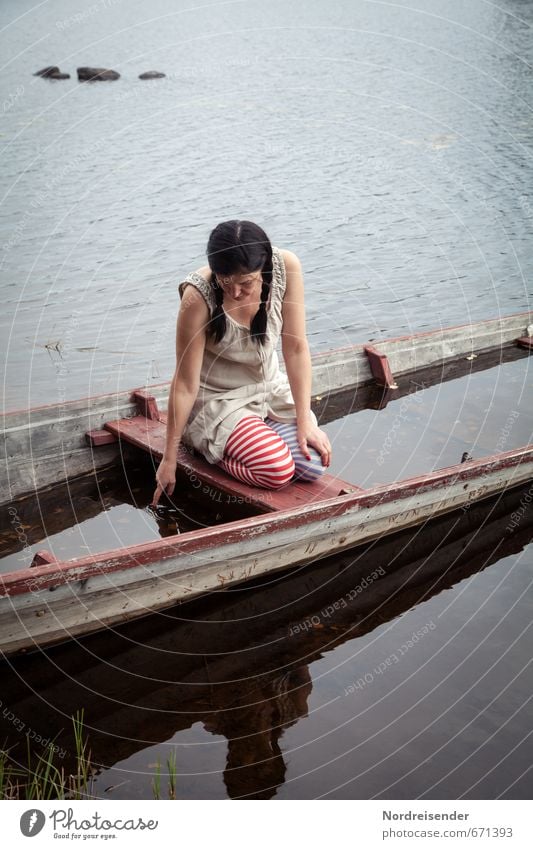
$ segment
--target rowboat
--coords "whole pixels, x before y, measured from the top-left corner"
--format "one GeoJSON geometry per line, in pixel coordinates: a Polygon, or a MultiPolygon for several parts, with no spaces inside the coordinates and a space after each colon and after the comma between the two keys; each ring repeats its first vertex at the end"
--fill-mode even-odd
{"type": "MultiPolygon", "coordinates": [[[[249,487],[234,480],[184,447],[178,457],[178,480],[201,497],[240,509],[240,517],[222,524],[135,545],[61,561],[45,550],[36,554],[30,567],[0,576],[0,646],[5,656],[82,635],[300,564],[310,564],[329,555],[399,531],[521,485],[533,478],[533,444],[460,463],[422,475],[364,489],[330,474],[313,483],[295,482],[275,492],[249,487]]],[[[5,452],[0,471],[4,506],[15,523],[24,497],[120,462],[127,462],[126,446],[134,446],[157,462],[163,452],[166,418],[159,406],[168,395],[169,383],[141,389],[4,414],[2,424],[5,452]]],[[[381,406],[411,390],[413,375],[425,385],[498,363],[504,356],[527,356],[533,343],[532,311],[496,319],[339,349],[313,356],[313,404],[321,422],[358,409],[370,392],[375,403],[381,406]]]]}

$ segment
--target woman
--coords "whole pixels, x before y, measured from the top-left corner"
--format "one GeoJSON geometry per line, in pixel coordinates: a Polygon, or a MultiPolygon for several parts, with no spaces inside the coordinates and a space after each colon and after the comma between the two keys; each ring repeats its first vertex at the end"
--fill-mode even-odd
{"type": "Polygon", "coordinates": [[[170,496],[174,489],[178,446],[182,437],[210,462],[219,464],[232,476],[251,485],[274,489],[284,486],[295,476],[305,480],[315,480],[330,463],[331,448],[327,435],[318,428],[316,418],[310,407],[311,393],[311,361],[306,335],[301,264],[294,253],[273,247],[264,231],[253,222],[233,220],[218,225],[210,235],[207,248],[208,265],[189,275],[180,285],[181,307],[178,315],[176,345],[177,365],[170,389],[165,452],[156,475],[157,485],[152,504],[157,504],[163,491],[170,496]],[[280,335],[287,377],[280,371],[276,348],[280,335]]]}

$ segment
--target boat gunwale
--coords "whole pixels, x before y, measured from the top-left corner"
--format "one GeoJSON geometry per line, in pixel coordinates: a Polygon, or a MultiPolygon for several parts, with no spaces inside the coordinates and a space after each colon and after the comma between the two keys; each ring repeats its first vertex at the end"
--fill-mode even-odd
{"type": "MultiPolygon", "coordinates": [[[[236,520],[219,525],[188,532],[69,560],[19,570],[0,575],[0,598],[32,594],[73,582],[85,581],[94,576],[106,575],[127,570],[133,566],[147,566],[179,555],[214,547],[213,543],[224,545],[242,541],[247,532],[257,536],[264,536],[272,530],[280,531],[339,516],[351,510],[368,509],[396,500],[400,501],[418,493],[445,488],[447,484],[463,481],[466,485],[472,480],[490,478],[490,474],[506,468],[519,467],[522,461],[533,460],[533,443],[522,447],[457,464],[420,475],[315,502],[311,505],[300,506],[236,520]]],[[[520,485],[525,481],[511,482],[506,488],[520,485]]],[[[461,508],[461,504],[449,509],[461,508]]],[[[491,490],[486,497],[494,494],[491,490]]]]}
{"type": "MultiPolygon", "coordinates": [[[[447,337],[452,337],[456,331],[468,330],[473,342],[477,336],[483,337],[482,330],[487,329],[492,325],[496,329],[498,325],[502,326],[507,322],[511,323],[513,319],[523,318],[526,322],[533,321],[533,310],[526,310],[490,319],[484,319],[463,324],[440,327],[436,329],[398,336],[367,340],[366,342],[334,348],[312,354],[312,364],[321,367],[327,367],[328,360],[332,360],[331,366],[337,364],[333,358],[337,354],[363,354],[366,360],[365,348],[370,344],[374,347],[382,346],[386,349],[379,352],[385,354],[397,343],[411,341],[415,344],[432,337],[443,340],[447,337]]],[[[121,399],[126,407],[129,404],[135,406],[132,396],[140,387],[134,389],[126,389],[108,393],[99,393],[89,396],[85,399],[73,399],[0,412],[0,432],[10,429],[9,425],[2,428],[1,423],[12,417],[49,410],[60,409],[68,413],[69,408],[74,408],[81,403],[89,405],[91,401],[100,401],[106,399],[121,399]]],[[[143,386],[141,391],[166,390],[172,382],[169,380],[143,386]]],[[[515,340],[510,338],[502,343],[501,347],[512,346],[515,340]]],[[[477,350],[481,352],[491,350],[498,346],[491,345],[477,350]]],[[[452,354],[440,361],[452,360],[462,354],[452,354]]],[[[335,392],[351,388],[351,384],[347,384],[335,392]]],[[[15,429],[27,427],[27,424],[15,426],[15,429]]],[[[373,377],[369,376],[368,381],[372,383],[373,377]]]]}

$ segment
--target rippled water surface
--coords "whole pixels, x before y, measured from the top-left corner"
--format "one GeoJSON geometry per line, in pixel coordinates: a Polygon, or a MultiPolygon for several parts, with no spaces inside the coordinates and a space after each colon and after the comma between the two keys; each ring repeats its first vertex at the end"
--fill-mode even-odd
{"type": "Polygon", "coordinates": [[[260,221],[276,244],[299,253],[306,273],[310,341],[314,350],[528,309],[532,275],[531,155],[533,130],[531,75],[533,6],[528,2],[509,0],[504,7],[478,0],[405,2],[242,0],[205,4],[164,0],[86,4],[61,0],[44,4],[5,0],[0,10],[4,42],[0,240],[1,325],[6,347],[5,404],[12,409],[161,380],[171,375],[178,280],[204,262],[205,243],[211,226],[233,216],[260,221]],[[78,84],[75,69],[82,64],[116,68],[122,77],[113,83],[78,84]],[[49,81],[31,74],[49,63],[71,74],[70,81],[49,81]],[[143,83],[137,74],[153,68],[166,72],[166,79],[143,83]]]}
{"type": "MultiPolygon", "coordinates": [[[[529,1],[347,0],[221,0],[208,4],[169,0],[41,3],[5,0],[0,7],[2,54],[0,253],[1,331],[5,355],[4,404],[9,410],[167,380],[172,371],[178,281],[203,263],[207,234],[217,221],[240,216],[261,222],[275,244],[300,254],[306,277],[309,338],[314,351],[530,309],[532,285],[533,6],[529,1]],[[112,66],[122,74],[116,83],[79,84],[75,72],[80,65],[112,66]],[[51,63],[72,75],[65,81],[42,80],[31,73],[51,63]],[[137,74],[152,68],[166,72],[166,79],[142,83],[137,74]]],[[[176,755],[178,798],[343,798],[528,798],[531,794],[531,488],[337,559],[129,626],[2,666],[2,738],[25,752],[25,733],[57,739],[64,765],[72,765],[71,714],[83,706],[97,774],[93,790],[101,798],[151,798],[156,768],[170,756],[176,755]]],[[[334,472],[364,487],[458,462],[465,450],[475,457],[531,442],[531,360],[526,358],[394,397],[384,409],[362,408],[326,425],[336,448],[334,472]]],[[[8,528],[2,569],[19,568],[47,540],[62,558],[172,533],[178,520],[158,521],[146,511],[151,484],[142,478],[126,493],[99,484],[64,500],[73,515],[66,522],[59,503],[21,513],[19,525],[8,528]]]]}

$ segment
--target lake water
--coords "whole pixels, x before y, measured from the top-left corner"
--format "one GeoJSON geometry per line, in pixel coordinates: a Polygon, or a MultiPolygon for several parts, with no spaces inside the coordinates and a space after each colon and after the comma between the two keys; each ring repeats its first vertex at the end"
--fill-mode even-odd
{"type": "MultiPolygon", "coordinates": [[[[5,349],[4,406],[10,410],[169,379],[172,371],[177,284],[187,272],[202,265],[208,232],[220,220],[244,216],[263,224],[275,244],[300,254],[306,275],[309,340],[314,351],[530,309],[533,273],[531,38],[533,4],[421,0],[393,3],[360,0],[185,3],[102,0],[90,5],[62,0],[46,4],[4,0],[0,10],[3,43],[0,236],[1,331],[5,349]],[[80,64],[113,67],[123,75],[114,83],[79,84],[74,71],[80,64]],[[72,74],[69,81],[48,81],[31,73],[51,63],[72,74]],[[164,80],[140,82],[137,74],[154,68],[168,74],[164,80]]],[[[419,534],[276,583],[235,594],[235,608],[198,609],[137,624],[113,641],[110,636],[4,666],[2,704],[11,706],[21,722],[2,729],[18,744],[30,728],[44,737],[57,734],[69,757],[69,715],[83,706],[98,773],[94,792],[104,798],[150,798],[156,766],[176,751],[180,798],[219,798],[247,795],[284,798],[529,798],[531,783],[531,533],[525,510],[512,535],[508,528],[528,492],[508,502],[490,530],[488,513],[466,513],[458,539],[439,560],[436,550],[449,531],[435,531],[414,561],[429,570],[426,582],[375,580],[360,609],[332,617],[323,612],[374,571],[411,551],[419,534]]],[[[334,471],[364,486],[458,461],[465,450],[475,457],[531,441],[531,367],[526,359],[397,400],[385,410],[363,410],[326,425],[337,449],[334,471]],[[510,441],[499,444],[513,410],[510,441]],[[382,465],[377,460],[390,436],[391,448],[382,465]]],[[[106,492],[84,495],[93,530],[75,526],[54,541],[62,555],[165,532],[143,506],[115,502],[106,492]]]]}
{"type": "Polygon", "coordinates": [[[169,379],[173,366],[177,284],[187,272],[204,264],[207,235],[216,222],[237,216],[259,221],[276,244],[300,254],[306,276],[309,338],[314,350],[520,311],[530,306],[533,268],[531,64],[533,8],[529,2],[510,0],[502,7],[479,0],[406,2],[239,0],[209,3],[155,0],[149,6],[136,0],[102,0],[91,5],[65,0],[36,5],[27,0],[4,0],[0,9],[3,42],[1,154],[0,254],[1,332],[5,341],[4,400],[10,410],[169,379]],[[81,64],[116,68],[122,77],[113,83],[79,84],[75,72],[81,64]],[[50,81],[31,74],[50,63],[71,74],[70,80],[50,81]],[[138,74],[151,68],[167,73],[167,79],[140,82],[138,74]]]}

